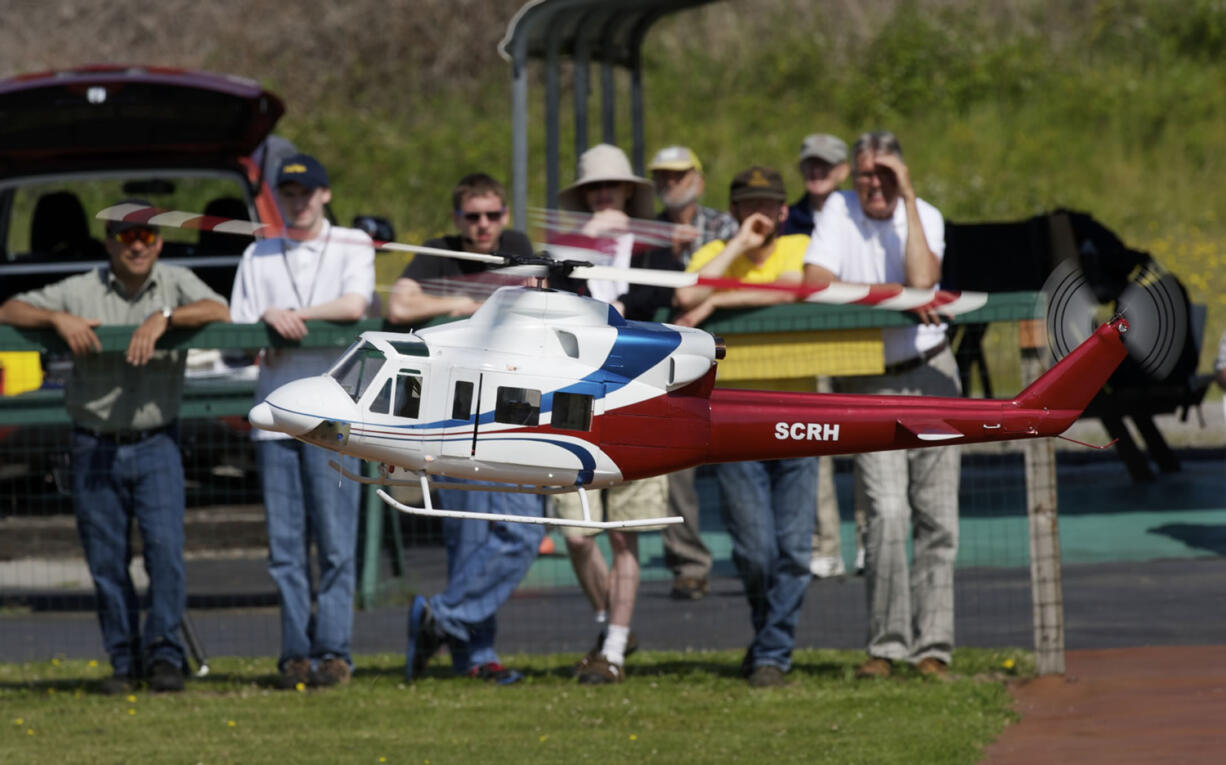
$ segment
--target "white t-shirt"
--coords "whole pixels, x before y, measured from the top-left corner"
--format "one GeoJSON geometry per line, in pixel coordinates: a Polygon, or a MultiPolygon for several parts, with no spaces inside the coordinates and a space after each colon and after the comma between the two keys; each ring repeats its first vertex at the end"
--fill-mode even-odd
{"type": "MultiPolygon", "coordinates": [[[[900,198],[891,220],[870,219],[863,211],[855,191],[840,191],[830,195],[817,217],[804,261],[828,269],[840,281],[863,284],[904,283],[904,253],[908,227],[905,206],[900,198]]],[[[884,360],[887,365],[909,360],[941,343],[945,338],[945,324],[917,326],[883,328],[884,360]]],[[[943,258],[945,246],[943,217],[935,207],[917,197],[917,207],[928,245],[938,259],[943,258]]]]}
{"type": "MultiPolygon", "coordinates": [[[[364,231],[331,226],[326,220],[319,236],[306,242],[277,238],[256,241],[245,250],[236,274],[231,302],[231,319],[237,323],[258,323],[266,310],[273,307],[286,309],[303,308],[328,302],[350,293],[361,295],[370,304],[374,289],[374,252],[372,240],[364,231]]],[[[263,354],[255,399],[260,402],[272,391],[286,382],[326,372],[339,355],[339,348],[269,349],[263,354]]],[[[285,434],[253,429],[253,438],[259,440],[286,438],[285,434]]]]}

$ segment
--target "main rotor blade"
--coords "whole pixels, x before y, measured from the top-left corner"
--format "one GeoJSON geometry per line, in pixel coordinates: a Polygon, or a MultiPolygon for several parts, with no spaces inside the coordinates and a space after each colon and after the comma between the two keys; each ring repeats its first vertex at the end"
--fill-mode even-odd
{"type": "MultiPolygon", "coordinates": [[[[193,212],[169,210],[139,204],[125,203],[104,208],[95,215],[96,219],[141,224],[158,227],[189,229],[263,238],[284,238],[300,241],[305,238],[297,232],[281,225],[205,215],[193,212]]],[[[378,240],[372,240],[374,248],[382,250],[406,252],[503,265],[509,260],[502,255],[464,252],[378,240]]],[[[363,244],[358,240],[336,239],[351,244],[363,244]]]]}

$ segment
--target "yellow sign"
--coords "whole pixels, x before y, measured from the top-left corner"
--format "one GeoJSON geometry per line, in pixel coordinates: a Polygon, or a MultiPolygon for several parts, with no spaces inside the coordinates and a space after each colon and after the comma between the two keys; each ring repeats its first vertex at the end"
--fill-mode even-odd
{"type": "Polygon", "coordinates": [[[880,328],[811,332],[757,333],[730,335],[726,337],[727,355],[717,366],[717,383],[719,387],[785,390],[812,390],[813,378],[820,376],[844,376],[878,374],[884,372],[883,347],[880,328]]]}
{"type": "Polygon", "coordinates": [[[2,374],[3,386],[0,390],[0,394],[7,395],[14,395],[41,388],[43,375],[38,352],[32,351],[17,352],[11,351],[0,351],[0,367],[2,374]]]}

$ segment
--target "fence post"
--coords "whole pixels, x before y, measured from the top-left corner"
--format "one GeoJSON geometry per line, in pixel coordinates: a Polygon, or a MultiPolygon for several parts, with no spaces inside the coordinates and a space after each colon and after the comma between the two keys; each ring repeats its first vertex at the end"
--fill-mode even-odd
{"type": "MultiPolygon", "coordinates": [[[[1024,458],[1030,545],[1030,563],[1036,668],[1039,675],[1063,674],[1065,670],[1065,636],[1063,618],[1062,579],[1057,504],[1057,487],[1054,444],[1050,438],[1030,439],[1024,443],[1024,458]]],[[[1042,374],[1042,354],[1046,347],[1043,320],[1023,320],[1019,325],[1023,384],[1028,385],[1042,374]]]]}

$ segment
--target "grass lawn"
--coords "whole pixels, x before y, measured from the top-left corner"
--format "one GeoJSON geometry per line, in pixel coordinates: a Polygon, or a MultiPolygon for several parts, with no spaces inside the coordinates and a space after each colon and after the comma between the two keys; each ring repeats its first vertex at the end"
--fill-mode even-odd
{"type": "Polygon", "coordinates": [[[737,674],[740,655],[734,652],[651,652],[631,658],[627,682],[617,687],[579,687],[569,676],[576,655],[509,657],[527,676],[518,686],[498,687],[452,677],[444,661],[437,660],[425,678],[410,687],[402,683],[403,656],[361,656],[351,686],[337,691],[273,691],[270,660],[217,659],[210,678],[191,681],[183,694],[104,697],[93,690],[108,670],[96,662],[60,661],[0,665],[0,750],[4,763],[184,762],[188,763],[333,762],[382,763],[563,762],[853,762],[972,763],[1014,718],[1005,684],[1009,677],[1032,673],[1032,657],[1024,651],[960,649],[955,658],[958,679],[946,683],[924,679],[908,669],[890,680],[856,681],[852,671],[863,655],[852,651],[800,651],[785,689],[751,690],[737,674]]]}

